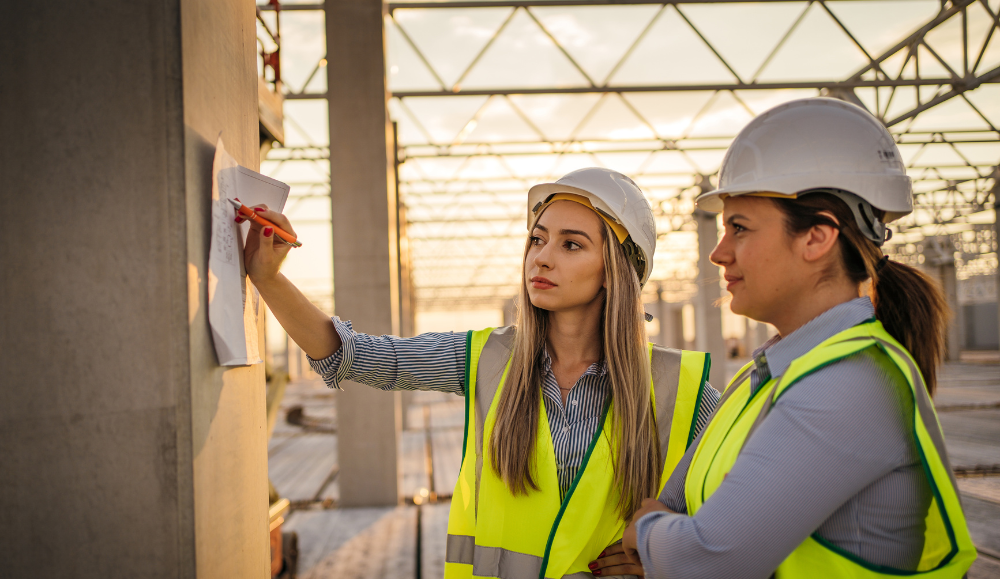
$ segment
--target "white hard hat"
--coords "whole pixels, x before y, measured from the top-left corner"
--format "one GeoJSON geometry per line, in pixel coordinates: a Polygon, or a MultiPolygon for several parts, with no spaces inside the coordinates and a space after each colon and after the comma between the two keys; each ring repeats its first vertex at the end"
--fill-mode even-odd
{"type": "Polygon", "coordinates": [[[656,231],[651,207],[639,187],[627,176],[608,169],[592,167],[574,171],[554,182],[534,185],[528,192],[528,231],[532,230],[543,209],[559,194],[577,195],[588,200],[592,206],[612,227],[639,276],[640,285],[644,285],[651,274],[656,243],[656,231]]]}
{"type": "Polygon", "coordinates": [[[862,230],[871,239],[881,245],[885,232],[884,224],[913,212],[912,186],[893,138],[884,126],[863,108],[837,99],[816,97],[792,101],[773,108],[758,116],[743,129],[730,146],[720,168],[718,189],[698,195],[697,206],[707,211],[721,212],[725,196],[766,193],[792,197],[809,192],[824,191],[838,194],[852,209],[862,230]],[[866,226],[865,221],[874,219],[871,207],[886,212],[881,222],[876,219],[866,226]],[[851,203],[859,199],[864,203],[851,203]]]}

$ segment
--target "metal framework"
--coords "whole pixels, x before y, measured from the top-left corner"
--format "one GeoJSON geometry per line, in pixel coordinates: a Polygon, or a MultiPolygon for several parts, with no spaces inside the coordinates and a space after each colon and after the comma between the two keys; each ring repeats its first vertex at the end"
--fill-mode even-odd
{"type": "MultiPolygon", "coordinates": [[[[1000,103],[972,99],[980,87],[1000,83],[1000,68],[994,54],[1000,45],[1000,16],[987,0],[941,1],[939,11],[887,48],[873,53],[851,24],[838,16],[837,6],[848,0],[781,1],[799,11],[755,70],[742,73],[689,14],[690,6],[723,3],[719,0],[609,2],[604,0],[527,0],[490,2],[400,2],[388,4],[390,36],[416,60],[434,84],[430,88],[392,90],[393,117],[412,135],[400,143],[400,193],[405,202],[418,309],[496,307],[515,293],[524,233],[523,193],[532,183],[553,179],[580,163],[607,165],[610,159],[632,158],[630,173],[644,188],[653,202],[660,240],[654,276],[671,301],[683,301],[695,293],[696,247],[691,217],[694,194],[716,177],[718,162],[734,134],[717,135],[698,129],[723,103],[750,119],[762,111],[758,96],[788,91],[791,99],[808,93],[837,97],[864,106],[889,127],[904,154],[915,187],[917,212],[894,229],[903,233],[932,225],[957,227],[972,215],[992,207],[1000,155],[990,148],[1000,140],[1000,103]],[[644,7],[641,30],[603,75],[594,74],[538,10],[562,7],[568,10],[611,5],[644,7]],[[458,74],[445,75],[402,17],[422,10],[507,9],[508,13],[458,74]],[[555,86],[469,84],[516,22],[529,26],[564,58],[579,81],[555,86]],[[615,80],[666,17],[679,24],[728,80],[639,84],[615,80]],[[857,50],[864,64],[843,78],[768,78],[768,67],[785,52],[808,18],[822,18],[857,50]],[[589,98],[574,128],[554,137],[524,105],[524,98],[540,95],[589,98]],[[682,130],[667,131],[635,100],[643,95],[696,95],[701,103],[682,130]],[[458,97],[481,97],[477,106],[450,136],[429,126],[425,103],[458,97]],[[641,137],[597,136],[588,128],[612,107],[628,117],[641,137]],[[526,129],[513,138],[477,137],[476,128],[498,109],[526,129]],[[920,121],[946,106],[960,106],[979,126],[925,126],[920,121]]],[[[268,158],[279,163],[326,163],[328,148],[313,145],[274,149],[268,158]]],[[[286,100],[325,98],[325,93],[303,91],[326,62],[320,57],[299,91],[286,86],[286,100]]],[[[292,186],[300,200],[329,194],[329,181],[303,181],[292,186]]],[[[284,5],[281,10],[322,10],[322,5],[284,5]]],[[[996,251],[979,244],[985,255],[996,251]]]]}
{"type": "Polygon", "coordinates": [[[259,65],[261,78],[270,83],[274,90],[280,90],[281,83],[280,60],[280,22],[279,15],[281,7],[279,0],[269,0],[265,6],[257,6],[256,12],[258,31],[257,38],[260,60],[259,65]],[[263,15],[264,10],[275,12],[273,26],[269,24],[263,15]],[[270,79],[266,72],[271,70],[270,79]]]}

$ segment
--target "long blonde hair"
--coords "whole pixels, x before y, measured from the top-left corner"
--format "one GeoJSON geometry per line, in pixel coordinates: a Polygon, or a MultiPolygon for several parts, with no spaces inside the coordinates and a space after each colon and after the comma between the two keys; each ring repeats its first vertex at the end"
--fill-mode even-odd
{"type": "MultiPolygon", "coordinates": [[[[650,370],[639,279],[612,231],[605,223],[603,247],[606,286],[602,316],[602,351],[611,387],[612,419],[611,423],[614,482],[617,493],[617,509],[624,520],[630,519],[644,498],[654,497],[660,482],[660,450],[654,412],[650,398],[650,370]]],[[[523,268],[511,365],[497,405],[495,425],[489,442],[490,464],[514,496],[539,490],[535,461],[536,437],[540,418],[542,373],[541,360],[548,329],[548,312],[531,304],[523,268]]],[[[529,237],[524,252],[525,260],[531,246],[529,237]]]]}

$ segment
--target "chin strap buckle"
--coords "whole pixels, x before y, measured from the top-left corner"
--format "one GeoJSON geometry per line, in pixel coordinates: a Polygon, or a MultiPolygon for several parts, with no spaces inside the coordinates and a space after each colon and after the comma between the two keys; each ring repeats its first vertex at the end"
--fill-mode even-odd
{"type": "Polygon", "coordinates": [[[867,201],[852,193],[836,189],[822,189],[817,191],[831,194],[839,198],[847,204],[854,216],[857,224],[863,235],[879,247],[891,238],[892,233],[878,217],[871,205],[867,201]]]}

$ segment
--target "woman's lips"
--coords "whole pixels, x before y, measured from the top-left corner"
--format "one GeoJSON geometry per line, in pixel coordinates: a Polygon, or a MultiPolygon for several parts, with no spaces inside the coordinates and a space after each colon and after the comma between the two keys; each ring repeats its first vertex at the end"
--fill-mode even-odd
{"type": "Polygon", "coordinates": [[[732,291],[732,289],[735,285],[743,280],[743,278],[734,276],[728,276],[728,275],[723,278],[728,282],[726,287],[727,291],[732,291]]]}
{"type": "Polygon", "coordinates": [[[539,289],[544,290],[553,288],[557,285],[551,281],[543,277],[536,276],[530,279],[532,285],[535,289],[539,289]]]}

